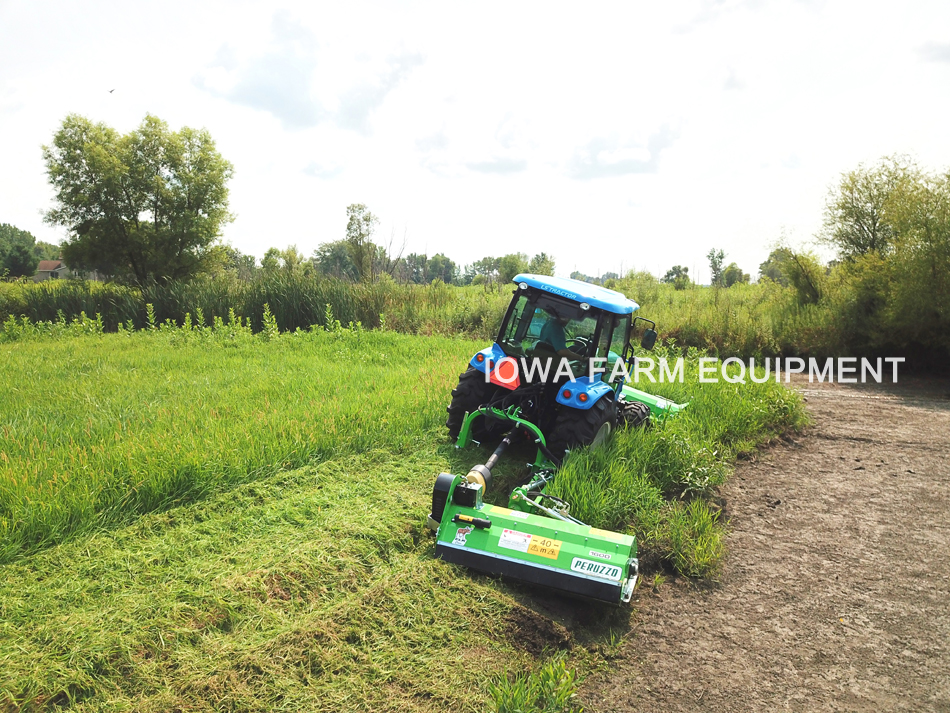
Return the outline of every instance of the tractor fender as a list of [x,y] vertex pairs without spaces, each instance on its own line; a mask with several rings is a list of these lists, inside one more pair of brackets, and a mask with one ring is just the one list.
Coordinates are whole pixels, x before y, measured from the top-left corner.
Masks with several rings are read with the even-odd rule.
[[473,368],[487,374],[491,368],[492,370],[500,360],[506,356],[505,352],[502,349],[497,343],[493,343],[492,345],[476,353],[469,362]]
[[[588,410],[607,393],[612,393],[613,389],[606,383],[600,380],[599,376],[595,379],[588,376],[579,377],[574,382],[568,381],[560,386],[556,399],[558,404],[581,410]],[[582,399],[582,394],[587,397]]]

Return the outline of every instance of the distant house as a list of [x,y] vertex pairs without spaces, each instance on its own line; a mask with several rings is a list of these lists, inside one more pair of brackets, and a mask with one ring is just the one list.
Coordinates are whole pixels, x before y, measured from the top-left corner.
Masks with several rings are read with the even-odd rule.
[[33,279],[36,282],[52,279],[61,279],[71,276],[71,272],[61,260],[41,260],[38,265],[36,274]]

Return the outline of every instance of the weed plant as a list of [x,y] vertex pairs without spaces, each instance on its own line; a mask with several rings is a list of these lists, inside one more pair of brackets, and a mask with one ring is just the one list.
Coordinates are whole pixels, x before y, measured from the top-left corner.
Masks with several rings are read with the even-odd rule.
[[556,658],[547,662],[536,672],[511,675],[489,685],[489,691],[496,713],[580,713],[582,709],[575,701],[578,682],[576,673],[565,665],[563,658]]

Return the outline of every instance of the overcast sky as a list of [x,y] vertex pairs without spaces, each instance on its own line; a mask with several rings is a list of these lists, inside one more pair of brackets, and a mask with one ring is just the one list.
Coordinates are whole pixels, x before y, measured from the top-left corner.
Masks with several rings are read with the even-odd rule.
[[90,3],[0,0],[0,219],[53,243],[67,236],[41,221],[52,200],[40,152],[69,112],[128,131],[151,112],[173,127],[206,127],[236,171],[230,187],[235,221],[223,230],[226,242],[259,258],[268,247],[295,244],[303,254],[344,236],[347,204],[364,202],[380,219],[378,241],[406,242],[406,252],[444,252],[459,263],[510,252],[553,253],[559,274],[645,269],[660,274],[676,263],[707,282],[706,253],[715,246],[752,275],[783,232],[795,244],[807,243],[819,228],[825,194],[841,173],[891,153],[909,153],[928,169],[950,169],[950,2],[802,2],[552,3],[341,2],[279,3],[178,1]]

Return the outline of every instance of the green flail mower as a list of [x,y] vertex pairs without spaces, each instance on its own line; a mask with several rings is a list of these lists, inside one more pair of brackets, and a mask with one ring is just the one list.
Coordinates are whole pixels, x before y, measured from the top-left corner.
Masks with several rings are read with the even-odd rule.
[[[615,604],[629,602],[639,575],[636,537],[591,527],[571,515],[569,503],[543,491],[554,479],[562,460],[572,447],[599,444],[619,425],[643,426],[651,419],[662,420],[686,407],[627,386],[624,376],[635,361],[629,340],[636,303],[617,292],[573,280],[521,274],[514,279],[518,285],[495,344],[473,356],[468,371],[462,374],[449,407],[447,425],[460,450],[473,442],[499,441],[486,463],[473,466],[465,476],[442,473],[436,479],[427,524],[436,534],[436,557],[487,573],[547,587],[562,593]],[[492,483],[492,471],[510,445],[519,441],[532,443],[538,450],[526,483],[512,489],[506,508],[483,500]],[[657,333],[649,328],[640,347],[652,348]],[[564,366],[552,373],[552,361],[560,357]],[[592,373],[582,376],[584,361],[589,361]]]

